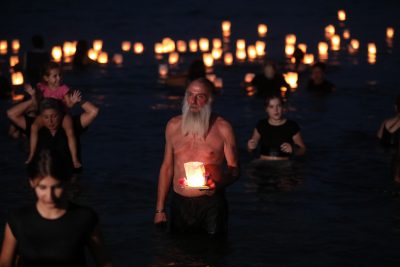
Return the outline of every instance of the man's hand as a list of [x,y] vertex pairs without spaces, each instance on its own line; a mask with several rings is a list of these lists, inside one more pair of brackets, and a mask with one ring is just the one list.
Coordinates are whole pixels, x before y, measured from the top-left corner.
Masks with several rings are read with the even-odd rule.
[[156,211],[154,218],[154,224],[159,225],[165,224],[167,221],[167,217],[165,211],[161,211],[161,212]]

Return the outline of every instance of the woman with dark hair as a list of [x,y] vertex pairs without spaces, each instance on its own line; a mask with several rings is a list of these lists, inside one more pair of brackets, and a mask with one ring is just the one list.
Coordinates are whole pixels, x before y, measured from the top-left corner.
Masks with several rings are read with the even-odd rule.
[[396,99],[394,108],[395,108],[396,115],[392,117],[385,119],[382,123],[377,133],[377,137],[380,139],[380,143],[383,147],[397,149],[398,145],[399,145],[400,131],[400,96],[397,96]]
[[67,200],[64,187],[70,179],[72,174],[66,166],[64,162],[57,152],[43,149],[28,167],[29,182],[36,195],[36,203],[16,210],[9,215],[5,228],[4,239],[0,256],[0,267],[13,267],[17,256],[18,266],[28,267],[33,266],[55,266],[59,267],[80,266],[86,266],[85,247],[90,249],[98,266],[111,266],[111,262],[107,259],[98,225],[98,216],[92,209],[71,203]]

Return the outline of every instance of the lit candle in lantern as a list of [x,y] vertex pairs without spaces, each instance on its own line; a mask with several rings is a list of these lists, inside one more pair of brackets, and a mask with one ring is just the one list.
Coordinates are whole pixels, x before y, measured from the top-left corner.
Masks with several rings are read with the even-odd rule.
[[165,78],[167,76],[168,72],[168,65],[166,64],[160,64],[159,67],[159,73],[160,77]]
[[231,22],[229,21],[223,21],[222,24],[222,28],[223,36],[230,36],[231,26]]
[[10,67],[13,67],[19,63],[19,57],[17,56],[11,56],[9,60]]
[[337,51],[340,50],[340,36],[335,34],[335,35],[332,36],[331,41],[331,48],[333,51]]
[[1,40],[0,43],[0,54],[4,55],[7,54],[8,46],[8,44],[6,40]]
[[267,33],[268,29],[267,25],[265,24],[259,24],[258,27],[258,35],[261,37],[265,37]]
[[254,45],[249,45],[247,49],[247,53],[248,53],[249,60],[253,60],[257,58],[257,54],[256,49]]
[[289,35],[286,35],[285,41],[287,45],[295,45],[296,41],[296,35],[292,34],[287,34]]
[[394,36],[394,28],[392,27],[388,27],[386,30],[386,36],[388,39],[392,39]]
[[199,43],[199,45],[200,51],[205,52],[209,51],[209,40],[206,38],[200,38]]
[[163,47],[162,43],[155,43],[154,48],[154,52],[157,54],[162,54],[163,52]]
[[20,41],[18,39],[14,39],[11,44],[13,52],[16,53],[19,51],[20,47]]
[[203,62],[206,67],[211,68],[213,66],[214,62],[214,58],[213,58],[211,53],[207,53],[203,54]]
[[186,181],[188,186],[191,187],[201,187],[205,186],[206,182],[205,171],[204,163],[200,162],[186,162],[188,163],[184,163],[184,165],[186,176]]
[[245,50],[246,46],[246,43],[244,39],[238,39],[236,43],[236,49],[239,50]]
[[261,41],[256,41],[256,48],[257,56],[260,57],[264,56],[265,54],[265,49],[266,45],[265,42]]
[[64,58],[65,57],[69,57],[73,55],[73,44],[74,43],[66,41],[68,42],[64,42],[63,47]]
[[348,38],[349,40],[351,35],[350,34],[350,30],[347,29],[343,31],[343,38],[347,40]]
[[314,55],[312,54],[306,54],[305,53],[303,61],[305,65],[306,64],[310,65],[314,63]]
[[287,88],[285,87],[280,87],[281,95],[283,97],[285,97],[287,92]]
[[346,20],[346,12],[343,10],[339,10],[338,13],[338,20],[342,22]]
[[163,53],[170,53],[175,51],[175,43],[171,38],[167,37],[165,39],[164,37],[162,41],[163,49]]
[[178,40],[177,43],[177,51],[181,53],[186,53],[187,49],[187,47],[186,42],[182,40]]
[[142,54],[144,50],[144,45],[140,42],[136,42],[134,45],[134,46],[133,50],[135,54]]
[[94,40],[93,43],[93,49],[96,51],[101,51],[103,46],[103,41],[101,40]]
[[255,74],[253,73],[246,73],[244,79],[245,83],[251,83],[253,80],[255,76]]
[[328,40],[329,39],[335,34],[335,27],[333,25],[329,25],[325,27],[325,36]]
[[225,53],[224,58],[224,64],[228,66],[232,65],[233,63],[233,57],[232,53],[228,52],[229,53]]
[[189,48],[190,52],[197,52],[198,50],[198,45],[197,40],[193,39],[189,41]]
[[92,48],[88,50],[88,56],[91,60],[96,61],[97,61],[98,56],[98,52]]
[[307,45],[303,43],[299,43],[301,44],[298,44],[298,48],[305,54],[307,51]]
[[326,60],[328,57],[328,44],[325,42],[319,42],[318,45],[319,58],[322,60]]
[[236,58],[240,61],[244,61],[246,58],[246,51],[244,50],[236,50]]
[[118,53],[117,53],[115,54],[114,54],[113,58],[113,62],[117,65],[121,65],[123,62],[123,55]]
[[222,48],[222,43],[221,39],[217,38],[215,38],[212,40],[213,48]]
[[173,52],[169,54],[168,61],[170,65],[174,65],[178,63],[179,59],[179,53],[175,52]]
[[131,42],[129,41],[124,41],[121,43],[121,47],[122,51],[126,52],[130,51],[131,47]]
[[216,60],[219,60],[222,56],[222,49],[220,48],[213,48],[211,53],[213,58]]
[[97,59],[98,63],[103,64],[107,64],[108,62],[108,54],[105,52],[100,52],[98,55]]
[[54,61],[59,62],[61,61],[62,55],[62,51],[61,46],[56,46],[52,48],[51,54],[54,60]]
[[349,52],[352,54],[357,52],[359,48],[360,45],[358,40],[357,39],[353,39],[350,41]]
[[291,88],[297,88],[298,74],[299,73],[293,72],[289,72],[285,74],[283,74],[284,76],[285,81],[289,84]]
[[377,49],[375,43],[368,43],[368,54],[375,54],[377,53]]
[[11,74],[12,84],[12,85],[16,86],[21,85],[24,83],[24,78],[22,72],[15,72]]
[[295,50],[295,49],[294,45],[290,44],[286,44],[285,47],[285,53],[287,57],[291,57],[293,54]]

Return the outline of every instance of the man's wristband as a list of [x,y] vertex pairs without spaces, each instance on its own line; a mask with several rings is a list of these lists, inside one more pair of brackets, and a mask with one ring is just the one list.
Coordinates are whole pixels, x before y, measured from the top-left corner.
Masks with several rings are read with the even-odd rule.
[[165,209],[156,209],[155,211],[156,215],[158,213],[165,213]]

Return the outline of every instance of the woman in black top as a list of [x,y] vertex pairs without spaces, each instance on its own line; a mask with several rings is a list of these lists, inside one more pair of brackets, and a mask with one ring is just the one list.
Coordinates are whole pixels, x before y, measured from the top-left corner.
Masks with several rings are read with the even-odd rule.
[[247,145],[249,151],[254,151],[260,144],[260,158],[267,160],[283,160],[287,159],[292,155],[304,155],[306,148],[300,133],[300,130],[296,122],[283,118],[283,102],[281,96],[271,96],[266,98],[265,103],[266,111],[268,116],[267,119],[260,120],[253,132],[253,134]]
[[86,267],[85,246],[91,250],[98,266],[111,266],[110,261],[106,258],[98,225],[98,216],[92,209],[68,202],[64,193],[64,183],[71,178],[71,174],[55,151],[43,150],[33,162],[28,167],[30,185],[34,191],[37,198],[36,203],[16,210],[10,214],[6,224],[2,249],[0,256],[0,267],[7,267],[14,266],[16,255],[18,255],[18,266],[30,267],[35,266],[45,267],[50,266],[64,267],[71,266]]

